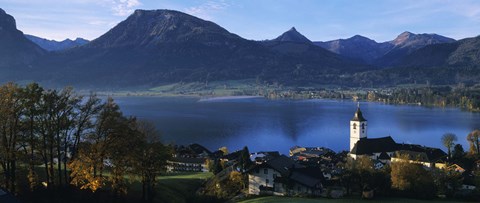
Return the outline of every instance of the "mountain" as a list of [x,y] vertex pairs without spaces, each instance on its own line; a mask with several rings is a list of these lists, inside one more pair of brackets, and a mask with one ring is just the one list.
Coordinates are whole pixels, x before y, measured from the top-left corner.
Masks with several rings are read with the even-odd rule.
[[428,45],[447,43],[455,42],[455,40],[450,38],[435,34],[414,34],[410,32],[404,32],[399,35],[393,41],[387,42],[394,46],[389,50],[381,57],[374,62],[376,65],[383,66],[394,66],[398,64],[404,57],[413,52]]
[[365,69],[369,66],[352,62],[310,43],[310,45],[299,44],[301,48],[292,51],[282,52],[284,46],[290,46],[290,42],[276,42],[271,47],[258,42],[244,39],[229,32],[215,23],[203,20],[181,12],[169,10],[136,10],[133,14],[103,35],[87,44],[60,52],[51,53],[47,58],[39,62],[43,68],[29,75],[36,80],[42,80],[46,83],[57,83],[87,87],[106,87],[113,88],[136,87],[151,87],[162,84],[175,82],[233,80],[259,78],[270,81],[276,81],[284,84],[291,83],[329,83],[323,76]]
[[453,43],[431,45],[420,49],[412,53],[404,58],[399,65],[403,67],[472,67],[476,67],[480,68],[480,35],[479,37],[463,39]]
[[7,14],[4,10],[0,9],[0,80],[13,80],[18,76],[17,72],[27,69],[32,68],[34,61],[39,57],[44,55],[45,51],[24,37],[23,33],[16,28],[16,24],[15,20],[11,15]]
[[295,27],[292,27],[291,29],[285,32],[276,38],[271,41],[282,42],[290,42],[307,43],[312,43],[310,40],[303,35],[297,31]]
[[324,48],[333,52],[349,58],[355,59],[359,59],[367,63],[373,63],[374,61],[382,56],[389,50],[394,46],[390,43],[386,42],[382,43],[378,43],[375,41],[360,35],[356,35],[347,39],[341,39],[323,42],[319,41],[313,43],[316,45]]
[[76,38],[75,40],[67,39],[60,41],[50,40],[26,34],[25,37],[47,51],[58,51],[67,49],[79,46],[81,46],[89,42],[88,40],[81,38]]
[[322,47],[328,50],[346,57],[354,59],[359,59],[369,64],[373,64],[382,67],[396,66],[402,59],[402,58],[415,51],[428,45],[453,42],[456,40],[435,34],[416,34],[409,32],[403,32],[393,40],[379,43],[363,36],[357,35],[347,39],[341,39],[323,42],[314,42],[315,45]]

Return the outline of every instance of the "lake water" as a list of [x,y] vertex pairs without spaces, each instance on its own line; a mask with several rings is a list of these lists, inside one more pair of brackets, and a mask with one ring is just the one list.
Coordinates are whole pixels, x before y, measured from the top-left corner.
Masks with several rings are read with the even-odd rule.
[[[330,148],[336,151],[349,149],[349,123],[357,107],[357,103],[350,101],[326,100],[269,100],[261,98],[224,99],[202,100],[194,98],[136,97],[114,97],[115,101],[118,103],[125,115],[133,115],[139,118],[153,121],[162,133],[162,138],[165,143],[185,144],[198,143],[212,150],[225,146],[231,151],[237,150],[247,145],[251,152],[273,150],[288,154],[289,148],[295,145],[304,146],[321,146]],[[368,137],[372,138],[376,137],[391,136],[398,143],[409,143],[441,148],[445,150],[441,143],[441,137],[444,133],[451,132],[456,134],[460,143],[468,150],[466,135],[474,129],[480,128],[480,114],[462,111],[455,108],[428,108],[419,106],[389,105],[379,103],[361,102],[361,109],[364,116],[368,121]]]

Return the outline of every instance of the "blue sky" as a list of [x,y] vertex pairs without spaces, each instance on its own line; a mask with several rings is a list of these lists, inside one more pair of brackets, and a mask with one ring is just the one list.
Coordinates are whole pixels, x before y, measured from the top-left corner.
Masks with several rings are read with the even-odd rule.
[[410,31],[416,33],[435,33],[458,39],[480,35],[480,1],[476,0],[187,0],[12,0],[0,0],[0,7],[16,18],[18,28],[25,33],[51,39],[62,40],[66,38],[72,38],[81,37],[92,40],[98,37],[126,18],[136,9],[169,9],[182,11],[216,23],[230,31],[248,39],[261,40],[274,38],[294,26],[308,38],[314,41],[323,41],[341,38],[346,38],[359,34],[381,42],[393,39],[403,31]]

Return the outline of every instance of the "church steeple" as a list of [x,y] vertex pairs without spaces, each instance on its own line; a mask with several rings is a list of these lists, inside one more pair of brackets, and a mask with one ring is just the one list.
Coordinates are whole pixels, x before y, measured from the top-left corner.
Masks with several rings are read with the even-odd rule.
[[354,116],[350,122],[350,151],[352,150],[355,145],[357,141],[363,138],[367,138],[367,121],[363,116],[362,112],[360,109],[360,105],[359,102],[357,105],[357,109],[354,115]]
[[363,116],[363,115],[360,109],[359,104],[358,105],[358,106],[353,118],[352,119],[351,121],[367,121]]

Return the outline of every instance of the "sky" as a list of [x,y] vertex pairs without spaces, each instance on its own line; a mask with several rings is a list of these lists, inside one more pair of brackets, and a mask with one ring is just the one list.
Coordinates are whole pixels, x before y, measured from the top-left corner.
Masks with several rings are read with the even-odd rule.
[[60,40],[68,38],[73,39],[80,37],[91,40],[100,36],[120,22],[124,20],[136,9],[166,9],[182,11],[200,18],[214,22],[233,33],[247,39],[259,40],[272,39],[293,27],[312,41],[327,41],[341,38],[345,39],[358,34],[372,39],[378,42],[390,41],[405,30],[415,33],[434,33],[457,39],[480,35],[480,0],[474,0],[0,0],[0,7],[15,18],[17,23],[17,28],[25,33],[49,39]]

